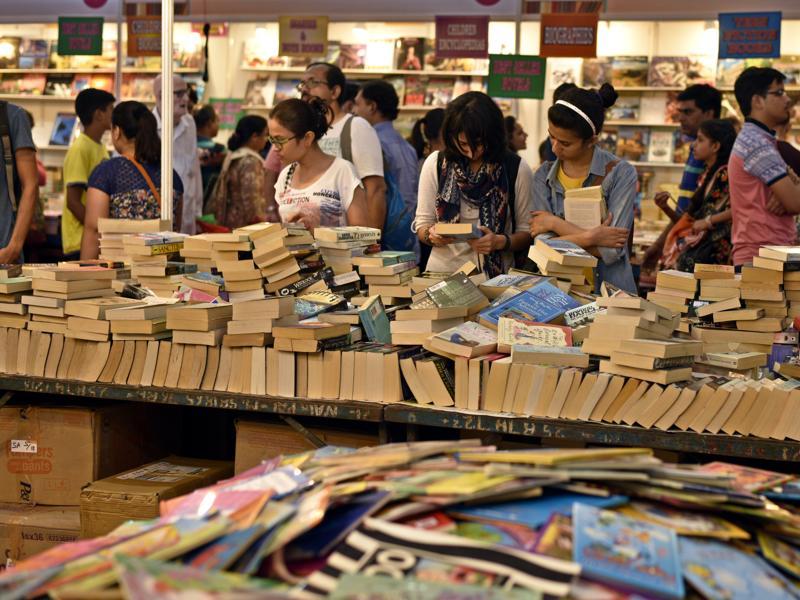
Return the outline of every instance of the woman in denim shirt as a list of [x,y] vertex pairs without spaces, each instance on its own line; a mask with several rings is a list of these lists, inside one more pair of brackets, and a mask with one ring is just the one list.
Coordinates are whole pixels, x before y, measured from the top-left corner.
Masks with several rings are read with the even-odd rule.
[[[536,172],[534,178],[534,209],[530,218],[531,238],[541,235],[572,241],[600,259],[596,270],[595,289],[604,281],[635,294],[636,286],[631,269],[629,239],[633,224],[634,202],[637,192],[637,173],[633,166],[596,145],[603,126],[606,109],[614,104],[618,95],[610,84],[604,84],[598,91],[575,88],[568,91],[548,110],[549,134],[556,160],[543,163]],[[599,226],[591,229],[583,229],[564,220],[564,190],[587,187],[601,184],[608,212],[605,222]]]

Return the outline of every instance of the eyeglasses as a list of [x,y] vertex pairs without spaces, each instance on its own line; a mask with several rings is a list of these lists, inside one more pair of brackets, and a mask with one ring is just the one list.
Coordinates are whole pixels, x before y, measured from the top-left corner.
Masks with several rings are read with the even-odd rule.
[[187,89],[183,89],[181,90],[174,90],[173,93],[177,98],[182,98],[188,95],[188,91]]
[[311,79],[306,80],[302,80],[297,84],[296,89],[301,92],[306,89],[310,89],[318,85],[325,85],[330,87],[327,81],[321,80]]
[[777,97],[782,97],[786,95],[786,90],[784,89],[780,89],[776,90],[769,90],[765,93],[768,95],[773,95]]
[[287,138],[272,136],[268,136],[267,138],[270,144],[275,147],[276,150],[281,150],[285,144],[292,140],[297,139],[298,136],[294,136]]

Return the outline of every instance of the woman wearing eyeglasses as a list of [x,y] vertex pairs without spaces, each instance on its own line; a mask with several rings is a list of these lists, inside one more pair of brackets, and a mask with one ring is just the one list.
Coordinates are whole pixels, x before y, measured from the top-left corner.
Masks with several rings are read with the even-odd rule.
[[352,164],[344,159],[324,153],[320,148],[318,142],[328,129],[330,108],[324,100],[312,97],[306,101],[298,99],[291,99],[280,102],[271,112],[269,118],[270,142],[286,167],[281,172],[275,185],[275,198],[283,222],[301,222],[310,230],[316,227],[328,227],[350,225],[368,225],[367,203],[364,188]]
[[249,115],[240,119],[233,134],[228,141],[229,152],[224,161],[207,209],[215,215],[217,223],[233,229],[266,220],[265,171],[260,153],[267,144],[267,121],[261,116]]

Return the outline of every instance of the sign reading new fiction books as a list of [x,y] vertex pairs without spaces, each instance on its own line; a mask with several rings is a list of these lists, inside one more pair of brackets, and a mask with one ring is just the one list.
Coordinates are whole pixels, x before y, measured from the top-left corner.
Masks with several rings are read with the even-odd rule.
[[493,97],[502,98],[518,98],[543,99],[544,93],[546,59],[538,56],[512,55],[490,55],[490,61],[488,83],[488,94]]
[[146,16],[128,16],[127,21],[127,55],[132,57],[151,56],[161,56],[161,16],[148,15]]
[[211,98],[209,102],[214,108],[218,116],[220,129],[231,130],[235,129],[239,119],[245,115],[242,106],[243,102],[242,99],[230,98]]
[[281,16],[279,20],[279,56],[317,57],[326,55],[327,50],[329,17],[289,16]]
[[598,14],[542,14],[540,30],[540,55],[547,57],[576,57],[591,58],[596,57],[598,21]]
[[58,54],[63,56],[68,55],[102,55],[102,39],[104,19],[100,17],[58,17]]
[[436,16],[436,31],[435,46],[436,58],[466,58],[485,59],[488,55],[488,38],[489,16]]
[[719,13],[719,58],[780,58],[781,12],[752,12],[750,13]]

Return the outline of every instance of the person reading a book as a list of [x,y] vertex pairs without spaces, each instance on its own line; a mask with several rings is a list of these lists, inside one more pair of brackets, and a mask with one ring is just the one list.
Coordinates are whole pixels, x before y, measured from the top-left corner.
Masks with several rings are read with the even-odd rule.
[[[145,104],[135,101],[124,101],[114,107],[111,117],[112,142],[119,155],[100,163],[89,177],[86,201],[86,209],[81,249],[81,260],[96,259],[99,254],[98,220],[102,218],[125,219],[161,219],[161,167],[160,163],[161,145],[155,117]],[[179,232],[182,212],[183,185],[180,176],[173,169],[173,228]]]
[[235,229],[266,220],[265,171],[260,153],[266,145],[268,135],[266,118],[255,115],[247,115],[239,120],[235,130],[228,141],[228,151],[207,209],[215,215],[217,223],[231,229]]
[[281,172],[275,185],[275,196],[282,222],[302,222],[310,232],[317,227],[330,227],[352,225],[369,226],[369,218],[365,189],[352,164],[348,161],[323,152],[318,143],[329,128],[330,106],[318,97],[307,100],[291,99],[280,102],[269,114],[269,140],[286,166]]
[[[606,109],[613,105],[618,95],[611,85],[604,83],[599,90],[576,88],[569,89],[548,109],[549,134],[556,160],[543,163],[536,171],[533,190],[533,211],[530,217],[530,234],[533,239],[540,235],[562,239],[575,243],[601,259],[598,266],[595,281],[596,290],[604,280],[631,293],[637,292],[631,266],[629,238],[633,227],[634,203],[637,192],[637,173],[632,165],[596,145],[603,126]],[[568,191],[599,185],[607,216],[592,227],[582,227],[565,220],[565,195]]]
[[521,123],[512,115],[505,116],[504,122],[510,151],[517,153],[523,150],[527,149],[527,141],[528,135],[524,130]]
[[785,75],[772,68],[749,67],[737,77],[734,88],[736,98],[746,120],[734,144],[728,166],[731,208],[733,213],[732,234],[733,247],[732,262],[737,266],[750,262],[762,245],[794,245],[797,237],[795,217],[800,211],[800,181],[788,168],[779,151],[774,130],[790,116],[791,101],[784,88]]
[[668,216],[677,218],[668,235],[659,269],[677,269],[687,272],[694,272],[694,263],[709,264],[731,264],[731,214],[728,175],[728,162],[736,137],[736,130],[729,120],[714,119],[701,123],[693,148],[693,156],[705,162],[706,168],[686,211],[681,216],[675,216],[673,211],[669,208]]
[[86,193],[90,176],[93,171],[100,163],[109,158],[108,152],[101,140],[105,132],[111,129],[111,117],[115,100],[114,96],[106,91],[92,88],[88,88],[81,91],[75,99],[75,109],[84,131],[77,137],[68,150],[64,159],[63,174],[66,197],[61,223],[62,243],[65,260],[74,260],[79,258],[85,215]]
[[[425,161],[421,172],[416,217],[413,227],[422,243],[432,247],[426,270],[453,273],[469,260],[480,266],[489,279],[505,272],[514,264],[513,252],[526,249],[529,244],[528,221],[532,179],[532,171],[526,163],[508,150],[502,112],[490,97],[480,92],[468,92],[454,99],[446,108],[443,126],[444,151],[433,151]],[[455,223],[472,224],[480,233],[473,239],[461,241],[436,233],[439,223]]]

